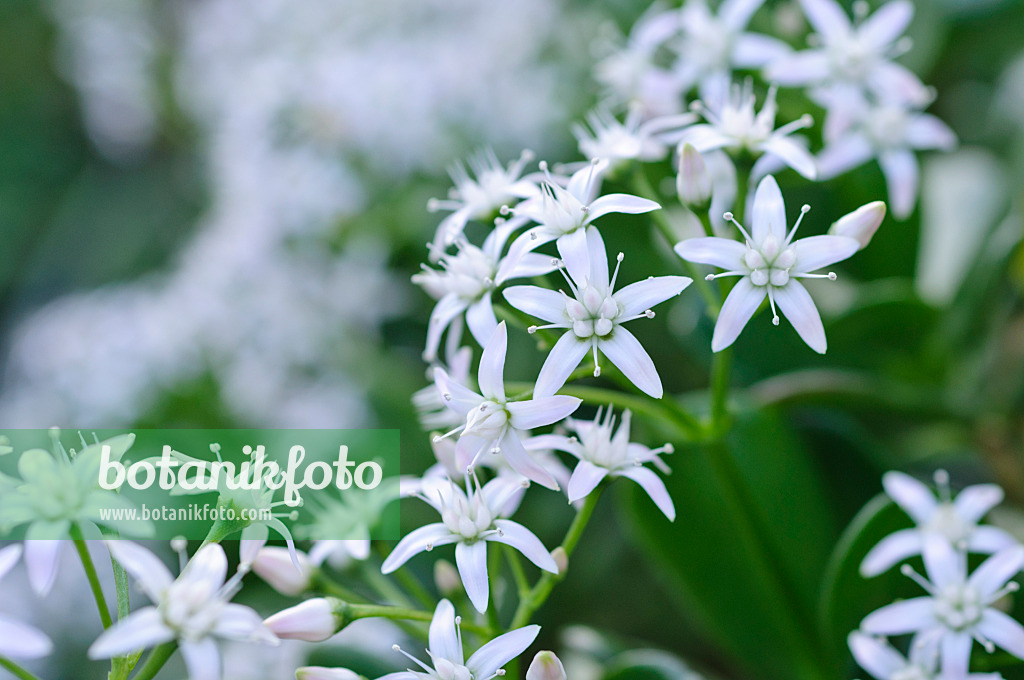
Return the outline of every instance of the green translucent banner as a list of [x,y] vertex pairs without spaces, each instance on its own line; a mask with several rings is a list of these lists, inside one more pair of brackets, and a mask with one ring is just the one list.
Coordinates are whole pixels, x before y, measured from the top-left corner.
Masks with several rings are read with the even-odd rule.
[[0,429],[0,539],[58,539],[81,533],[87,538],[109,537],[171,539],[263,539],[330,540],[399,538],[399,430],[223,430],[157,429],[66,431]]

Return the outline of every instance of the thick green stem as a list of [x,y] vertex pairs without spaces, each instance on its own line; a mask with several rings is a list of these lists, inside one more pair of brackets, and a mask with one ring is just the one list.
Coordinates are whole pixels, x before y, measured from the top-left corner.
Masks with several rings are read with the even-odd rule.
[[81,561],[92,591],[104,629],[110,628],[113,623],[96,569],[83,536],[80,527],[74,523],[71,528],[70,533]]
[[178,645],[176,641],[172,641],[161,645],[152,650],[138,673],[134,676],[133,680],[152,680],[161,669],[176,650]]
[[[121,620],[129,615],[129,585],[126,570],[111,556],[111,561],[114,577],[117,602],[117,619]],[[128,676],[140,657],[141,652],[135,654],[116,656],[111,661],[111,669],[107,680],[126,680]]]
[[730,426],[728,410],[728,396],[730,384],[732,361],[732,347],[721,350],[713,355],[711,373],[711,414],[710,433],[712,437],[722,437]]
[[[511,630],[527,625],[535,612],[544,604],[555,585],[565,577],[564,571],[557,574],[545,573],[530,591],[527,597],[520,601],[509,628]],[[570,557],[594,511],[597,505],[603,485],[587,496],[572,522],[560,547],[564,551],[566,558]]]
[[4,668],[21,680],[40,680],[40,678],[6,657],[0,656],[0,667]]

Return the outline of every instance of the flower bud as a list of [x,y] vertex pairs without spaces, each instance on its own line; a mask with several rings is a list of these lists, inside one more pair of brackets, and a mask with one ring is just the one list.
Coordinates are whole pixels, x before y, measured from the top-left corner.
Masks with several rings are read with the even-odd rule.
[[348,623],[346,615],[347,603],[333,598],[314,598],[279,612],[266,619],[263,623],[280,639],[296,639],[313,642],[323,641],[331,637]]
[[308,666],[298,668],[295,674],[296,680],[361,680],[361,676],[348,669],[342,668],[332,668]]
[[866,247],[882,222],[886,213],[886,204],[881,201],[873,201],[838,219],[830,228],[828,233],[832,235],[849,237],[859,241],[861,250]]
[[568,556],[564,548],[560,546],[554,549],[551,553],[551,555],[558,569],[558,574],[565,574],[568,567]]
[[445,597],[449,597],[462,591],[462,582],[458,572],[454,566],[448,561],[440,558],[435,564],[434,569],[434,580],[439,592]]
[[312,567],[306,554],[301,551],[296,551],[298,567],[292,561],[290,552],[287,548],[271,546],[261,548],[252,563],[252,570],[282,595],[294,596],[300,594],[309,588],[312,575]]
[[699,152],[690,144],[685,143],[680,154],[679,169],[676,180],[677,192],[683,205],[692,208],[705,209],[710,202],[712,191],[712,185],[711,178],[703,158]]
[[541,651],[536,654],[526,673],[526,680],[568,680],[562,663],[552,651]]

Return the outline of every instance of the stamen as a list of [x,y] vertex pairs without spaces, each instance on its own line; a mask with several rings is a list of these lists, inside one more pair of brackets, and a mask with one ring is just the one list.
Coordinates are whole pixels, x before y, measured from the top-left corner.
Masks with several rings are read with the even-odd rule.
[[705,280],[712,281],[718,278],[724,277],[735,276],[746,276],[749,272],[737,271],[728,271],[726,272],[722,272],[715,274],[710,274],[705,277]]
[[903,575],[912,579],[932,596],[936,596],[936,591],[935,587],[908,564],[902,565],[900,570]]
[[870,11],[869,3],[864,0],[858,0],[852,5],[853,12],[856,22],[861,22],[866,18]]
[[812,208],[806,204],[802,206],[801,211],[792,229],[786,239],[785,244],[788,246],[792,241],[805,215]]
[[[465,424],[463,424],[446,433],[442,435],[435,435],[432,440],[434,443],[438,443],[443,440],[452,436],[460,432],[465,428]],[[448,393],[444,393],[444,398],[449,401],[451,400],[451,395]]]
[[[596,158],[591,160],[590,170],[585,188],[585,195],[577,198],[587,199],[594,193],[592,192],[596,166],[601,162]],[[589,207],[585,205],[583,207],[583,212],[586,213]]]
[[[393,644],[392,649],[404,655],[415,663],[430,675],[436,675],[436,671],[432,668],[428,666],[418,659],[405,651],[397,644]],[[430,653],[428,649],[428,654]]]
[[744,237],[748,245],[752,247],[753,241],[752,237],[751,237],[740,223],[734,219],[734,214],[731,212],[727,212],[723,214],[723,219],[733,223]]
[[786,124],[776,129],[773,135],[778,136],[786,136],[798,130],[808,128],[812,126],[814,122],[813,117],[809,114],[805,114],[796,120]]
[[563,276],[575,297],[579,298],[579,292],[576,286],[568,274],[567,270],[562,260],[553,261],[556,265],[559,271]]
[[615,286],[616,279],[619,272],[619,268],[624,258],[624,252],[619,252],[617,256],[617,262],[609,286],[609,290],[614,290]]
[[594,360],[595,367],[593,374],[595,378],[600,377],[601,373],[601,369],[598,362],[598,358],[597,343],[596,338],[592,343],[592,349]]
[[827,279],[831,281],[837,280],[837,274],[834,272],[829,272],[825,274],[790,273],[790,278],[819,279]]
[[1012,581],[1009,582],[1002,588],[993,594],[989,599],[989,603],[994,603],[1008,595],[1020,591],[1020,585],[1016,582]]
[[770,304],[773,315],[772,322],[774,326],[779,326],[780,320],[776,310],[773,292],[773,286],[767,286],[767,291]]
[[938,488],[940,498],[941,498],[944,503],[950,503],[951,501],[950,479],[947,471],[940,469],[935,471],[933,478]]

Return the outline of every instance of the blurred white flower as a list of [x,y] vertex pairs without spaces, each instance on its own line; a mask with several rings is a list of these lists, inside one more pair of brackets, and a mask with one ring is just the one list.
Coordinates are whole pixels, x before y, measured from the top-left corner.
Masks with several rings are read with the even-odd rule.
[[272,634],[283,640],[300,640],[308,642],[320,642],[333,636],[345,622],[344,617],[335,612],[337,608],[344,608],[344,603],[333,598],[318,597],[309,599],[299,604],[276,613],[266,619],[263,623]]
[[552,475],[535,461],[522,445],[522,436],[529,430],[558,422],[576,410],[582,401],[578,398],[561,395],[536,397],[528,400],[513,400],[506,396],[503,377],[507,348],[507,331],[503,320],[485,347],[480,360],[478,380],[482,395],[450,380],[446,372],[439,368],[435,368],[435,383],[447,406],[464,418],[464,423],[442,437],[458,434],[457,455],[470,460],[469,467],[473,467],[484,452],[500,453],[514,470],[531,480],[549,488],[558,489],[558,484]]
[[[423,428],[429,430],[440,428],[448,429],[457,425],[462,421],[458,414],[448,409],[433,383],[433,366],[426,372],[432,383],[414,393],[412,402]],[[461,339],[461,328],[456,327],[449,331],[446,346],[447,364],[442,366],[451,380],[463,386],[470,387],[470,372],[472,360],[472,349],[468,347],[459,347],[458,343]],[[453,320],[453,325],[461,324],[459,317]]]
[[921,554],[928,536],[940,535],[958,549],[973,553],[992,554],[1019,543],[1010,534],[994,526],[979,525],[980,520],[1004,498],[1003,490],[995,484],[972,485],[965,488],[954,499],[950,491],[948,474],[941,469],[934,474],[939,493],[938,497],[924,484],[910,476],[896,471],[887,472],[882,478],[885,491],[917,524],[916,528],[900,530],[886,537],[868,553],[861,564],[860,571],[866,578],[880,574],[899,562],[911,556]]
[[828,230],[829,235],[852,237],[859,242],[861,250],[867,246],[884,219],[886,212],[886,204],[881,201],[873,201],[838,219]]
[[675,508],[664,484],[655,473],[642,465],[649,462],[666,474],[670,473],[668,467],[660,458],[661,454],[674,452],[671,444],[655,449],[630,441],[631,412],[625,409],[617,430],[612,408],[603,413],[600,408],[593,421],[567,419],[567,427],[577,435],[573,437],[562,435],[541,435],[536,438],[552,448],[569,453],[579,459],[568,485],[568,497],[570,501],[577,501],[589,495],[604,478],[626,477],[638,483],[670,521],[675,521]]
[[683,205],[697,209],[707,206],[712,196],[712,178],[704,159],[691,143],[685,142],[680,150],[676,182],[677,193]]
[[534,390],[535,397],[547,397],[556,393],[589,352],[594,352],[595,376],[600,374],[598,349],[637,387],[654,398],[662,398],[663,388],[653,361],[636,338],[621,325],[637,318],[653,318],[651,307],[677,295],[693,281],[687,277],[677,276],[651,277],[614,291],[619,266],[624,256],[619,254],[615,270],[610,279],[606,248],[598,230],[591,226],[585,233],[585,262],[567,271],[566,280],[572,295],[536,286],[512,286],[503,293],[513,307],[547,322],[542,326],[531,326],[530,330],[553,328],[566,330],[553,347],[540,371]]
[[564,668],[558,657],[552,651],[540,651],[534,657],[526,673],[526,680],[567,680],[567,676]]
[[[935,644],[923,644],[916,639],[911,642],[908,657],[903,655],[883,639],[867,635],[859,631],[854,631],[848,638],[848,644],[856,662],[877,680],[939,680],[939,650]],[[966,676],[968,680],[1002,680],[1000,673],[971,673]]]
[[293,555],[289,549],[276,546],[264,546],[258,550],[251,564],[252,571],[259,576],[281,594],[292,596],[299,595],[310,587],[313,574],[312,559],[303,552],[296,550]]
[[146,549],[130,541],[108,541],[111,554],[136,580],[154,605],[136,610],[102,633],[89,649],[89,658],[102,659],[127,654],[176,639],[191,680],[214,680],[221,676],[220,656],[214,637],[276,645],[280,641],[263,623],[257,613],[248,607],[229,602],[241,587],[242,571],[226,581],[227,559],[219,544],[210,544],[197,551],[176,580],[161,560]]
[[708,275],[708,280],[729,275],[741,277],[727,297],[719,314],[712,341],[712,350],[718,352],[730,346],[767,296],[772,309],[774,325],[780,324],[775,308],[776,303],[804,341],[818,353],[825,353],[827,345],[821,318],[807,290],[797,279],[804,278],[835,278],[835,273],[821,274],[810,273],[852,256],[861,247],[855,239],[843,236],[821,235],[794,240],[795,233],[810,206],[804,206],[792,230],[787,234],[787,220],[783,198],[775,179],[769,174],[757,187],[752,210],[752,229],[749,234],[738,222],[733,222],[743,235],[744,243],[720,237],[693,238],[675,245],[676,253],[687,261],[712,265],[727,270],[723,273]]
[[336,569],[344,569],[354,561],[361,561],[369,558],[370,548],[370,539],[326,539],[315,541],[309,553],[310,561],[315,565],[320,566],[325,563]]
[[968,576],[965,554],[954,550],[944,537],[930,535],[925,541],[923,552],[928,581],[904,564],[903,571],[929,592],[928,596],[907,599],[886,606],[868,615],[860,626],[864,632],[877,635],[896,635],[914,632],[916,645],[937,645],[940,651],[942,677],[951,680],[961,680],[967,677],[972,646],[975,639],[991,653],[997,645],[1019,658],[1024,658],[1024,627],[992,605],[1003,596],[1018,589],[1017,582],[1006,583],[1024,567],[1024,547],[1018,546],[1005,549],[990,557]]
[[[36,658],[48,655],[52,651],[53,645],[49,638],[42,632],[31,626],[4,615],[0,615],[0,655],[19,658]],[[0,580],[16,565],[22,553],[22,547],[18,544],[13,544],[0,549]]]
[[640,106],[631,106],[622,123],[605,107],[600,107],[587,114],[587,126],[573,123],[572,132],[578,142],[580,153],[590,161],[606,159],[610,162],[608,172],[613,173],[626,161],[638,160],[644,162],[651,162],[663,159],[668,153],[669,147],[659,136],[676,129],[684,127],[694,122],[696,114],[686,113],[661,116],[644,120]]

